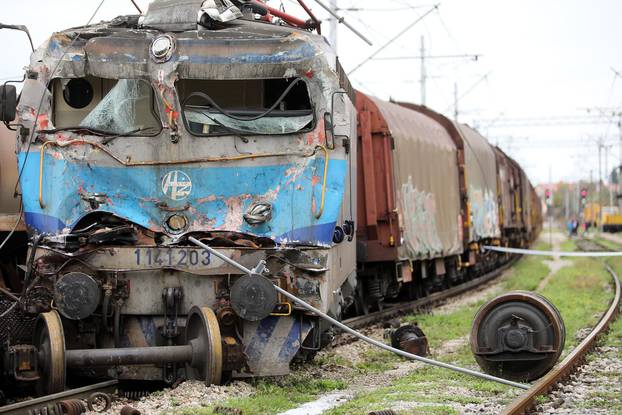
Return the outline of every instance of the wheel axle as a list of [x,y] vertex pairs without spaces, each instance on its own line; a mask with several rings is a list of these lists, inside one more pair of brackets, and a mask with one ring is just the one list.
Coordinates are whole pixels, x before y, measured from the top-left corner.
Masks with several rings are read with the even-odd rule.
[[531,381],[542,376],[552,368],[557,361],[563,349],[565,340],[565,330],[563,321],[557,309],[541,295],[524,291],[515,291],[497,297],[481,307],[474,319],[471,334],[471,348],[480,367],[487,373],[517,381]]
[[66,368],[174,363],[185,363],[188,378],[204,380],[208,385],[220,383],[222,375],[222,347],[220,330],[216,316],[210,308],[193,306],[188,315],[186,326],[186,345],[95,349],[80,349],[66,350],[62,323],[59,313],[54,310],[40,315],[35,329],[34,345],[37,349],[38,393],[44,395],[62,391],[65,386]]
[[193,346],[189,345],[181,345],[179,346],[164,346],[142,347],[118,348],[94,349],[82,349],[66,350],[66,364],[67,368],[81,367],[100,366],[135,365],[164,363],[191,363],[193,355]]

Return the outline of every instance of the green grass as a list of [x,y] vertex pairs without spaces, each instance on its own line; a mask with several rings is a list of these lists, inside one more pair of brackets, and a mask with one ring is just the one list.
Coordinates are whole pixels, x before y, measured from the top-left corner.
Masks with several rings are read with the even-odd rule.
[[[329,411],[326,415],[347,415],[366,414],[370,411],[391,408],[397,402],[409,402],[413,407],[403,413],[429,414],[446,413],[452,414],[460,412],[449,404],[454,403],[460,405],[482,403],[490,393],[495,394],[503,392],[507,387],[489,382],[475,380],[468,376],[429,366],[426,366],[408,375],[394,381],[391,385],[362,393],[343,405]],[[467,387],[478,396],[464,396],[465,383],[471,383]],[[442,382],[438,381],[442,378]]]
[[[622,397],[617,393],[613,393],[607,390],[592,393],[585,401],[581,402],[581,407],[585,408],[587,414],[591,408],[607,409],[608,413],[615,414],[622,414]],[[616,353],[617,358],[622,359],[622,318],[618,317],[611,325],[608,333],[600,343],[610,347],[617,347]],[[615,257],[607,260],[609,264],[619,276],[622,276],[622,258]],[[622,373],[608,373],[604,376],[615,382],[622,378]],[[609,241],[610,248],[619,250],[620,246]],[[588,357],[588,361],[593,358]]]
[[595,236],[595,241],[608,248],[612,250],[613,251],[618,251],[622,250],[622,245],[604,238],[597,236],[596,238]]
[[[494,397],[496,401],[507,403],[521,391],[503,385],[429,366],[424,367],[374,390],[362,392],[346,403],[327,412],[327,415],[366,414],[370,411],[398,407],[408,408],[397,412],[401,414],[457,414],[461,405],[486,401]],[[567,334],[566,351],[570,350],[577,342],[574,335],[580,328],[593,325],[598,319],[596,314],[603,311],[612,295],[608,286],[609,276],[595,260],[582,258],[572,260],[572,266],[562,268],[540,292],[557,306],[566,325]],[[302,371],[278,380],[264,380],[255,382],[256,392],[249,397],[229,399],[220,406],[241,409],[244,415],[273,414],[296,407],[328,391],[343,389],[348,386],[345,382],[304,377],[304,367]],[[463,305],[449,312],[413,315],[406,317],[406,321],[416,321],[425,332],[434,358],[472,368],[479,369],[467,344],[473,318],[480,306],[491,298],[483,298],[476,303]],[[361,354],[362,359],[354,363],[338,355],[324,354],[313,364],[346,368],[359,376],[373,375],[395,368],[402,359],[388,352],[371,349]],[[542,262],[551,258],[531,256],[522,258],[501,282],[502,292],[519,289],[534,291],[550,269]],[[612,328],[608,341],[622,343],[622,323],[618,322]],[[182,414],[217,415],[212,407],[183,410]],[[451,353],[438,351],[450,340],[462,339]],[[562,243],[562,250],[574,250],[572,241]],[[612,260],[622,275],[622,258]],[[534,249],[550,250],[549,244],[540,243]],[[600,402],[605,397],[595,396],[589,402]],[[472,397],[464,397],[464,389],[471,391]],[[404,401],[404,406],[395,404]]]
[[362,355],[363,359],[353,366],[361,373],[378,373],[385,372],[392,369],[395,369],[400,360],[400,357],[388,351],[376,349],[372,349],[365,351]]
[[566,240],[560,244],[560,251],[565,252],[572,252],[578,250],[574,241],[570,239],[568,239]]
[[323,354],[319,356],[316,356],[310,364],[323,367],[339,367],[352,368],[353,366],[352,361],[347,359],[342,356],[337,355],[333,354]]
[[[426,366],[402,378],[393,381],[390,385],[360,395],[343,405],[328,412],[327,415],[365,414],[372,410],[385,409],[391,407],[392,402],[399,401],[416,402],[416,412],[406,412],[427,414],[446,413],[450,414],[459,413],[456,409],[445,404],[452,402],[459,404],[478,403],[492,395],[505,397],[508,402],[516,395],[516,391],[506,386],[434,367]],[[477,302],[459,307],[451,312],[439,314],[432,313],[407,316],[404,320],[410,322],[416,321],[426,334],[433,356],[439,360],[477,369],[477,365],[470,350],[467,339],[471,328],[473,318],[480,306],[491,298],[484,298]],[[502,283],[504,291],[519,289],[534,290],[542,279],[549,273],[549,268],[543,263],[544,257],[525,257],[516,264]],[[439,355],[438,351],[448,340],[463,339],[455,351]],[[462,393],[456,393],[457,388],[466,388],[479,396],[466,398]],[[538,249],[549,249],[548,244],[539,244]],[[391,363],[396,359],[387,357]],[[438,405],[424,405],[433,402]]]
[[229,408],[235,408],[241,410],[244,415],[260,415],[273,414],[291,409],[314,399],[319,395],[330,391],[346,389],[347,385],[344,381],[327,379],[316,379],[293,374],[283,378],[265,379],[254,382],[256,390],[253,395],[246,397],[232,398],[218,404],[203,408],[189,408],[174,412],[185,415],[219,415],[219,411],[214,411],[215,406],[219,406],[224,409]]
[[[363,414],[371,410],[391,407],[391,402],[398,401],[417,402],[416,408],[425,408],[422,413],[434,413],[442,406],[425,404],[432,401],[445,406],[451,402],[463,404],[468,402],[461,402],[462,395],[452,388],[465,388],[475,393],[474,403],[495,396],[495,400],[507,403],[520,392],[503,385],[427,366],[370,393],[363,394],[343,405],[328,412],[329,415]],[[567,337],[565,350],[568,351],[578,343],[574,335],[581,328],[593,325],[599,318],[595,315],[604,310],[611,297],[611,292],[607,289],[608,275],[599,264],[593,260],[583,258],[572,261],[572,265],[561,269],[540,292],[557,306],[566,325]],[[449,340],[468,337],[474,315],[487,298],[473,304],[466,305],[446,314],[424,314],[406,317],[408,321],[417,321],[428,337],[432,353]],[[535,291],[542,279],[549,273],[549,269],[543,262],[549,257],[525,257],[515,265],[509,275],[502,283],[503,291],[520,289]],[[472,368],[478,368],[466,340],[455,352],[434,356],[440,360]],[[567,241],[562,244],[562,250],[571,251],[575,249],[573,241]],[[452,406],[444,408],[442,413],[458,413]],[[541,242],[535,249],[547,250],[551,247]],[[622,258],[619,265],[622,272]]]
[[540,293],[555,305],[560,312],[566,328],[566,350],[578,344],[575,335],[579,329],[592,326],[598,321],[600,313],[607,309],[612,293],[609,285],[610,277],[604,268],[595,260],[588,258],[575,258],[571,267],[564,267],[556,273],[555,277],[550,280]]
[[[542,279],[549,273],[549,268],[542,262],[549,257],[529,256],[522,259],[513,267],[510,277],[503,281],[503,287],[504,291],[523,290],[534,291]],[[544,244],[533,249],[546,250],[550,249],[549,244]]]

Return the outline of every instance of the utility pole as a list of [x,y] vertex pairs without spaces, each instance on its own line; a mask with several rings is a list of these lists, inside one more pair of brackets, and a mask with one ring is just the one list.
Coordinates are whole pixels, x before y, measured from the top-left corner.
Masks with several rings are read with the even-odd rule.
[[565,215],[564,215],[566,224],[568,222],[570,215],[570,208],[569,210],[570,204],[570,198],[571,186],[569,183],[566,189],[564,200],[565,200]]
[[424,36],[422,35],[420,39],[421,44],[420,47],[421,77],[420,81],[421,87],[421,105],[425,105],[426,99],[426,82],[425,59],[425,51]]
[[598,167],[597,190],[597,199],[599,207],[599,213],[598,217],[599,227],[600,232],[602,232],[602,208],[601,193],[602,171],[602,150],[603,146],[602,142],[602,138],[598,138]]
[[610,145],[604,147],[604,186],[606,187],[609,197],[609,206],[613,206],[613,196],[611,188],[611,176],[609,170],[608,158],[609,150],[614,146]]
[[457,82],[454,82],[454,118],[457,123],[458,119],[459,111],[458,108],[458,89]]
[[616,194],[618,205],[622,211],[622,200],[621,196],[622,190],[622,136],[622,112],[618,112],[618,125],[620,137],[619,151],[618,174],[617,194]]
[[592,192],[594,183],[593,182],[593,169],[590,169],[590,199],[590,203],[593,204],[593,197]]
[[549,208],[549,244],[552,250],[553,248],[553,194],[552,190],[553,184],[553,168],[549,163],[549,185],[551,189],[551,199],[549,203],[548,210]]
[[[337,46],[338,38],[338,27],[339,23],[336,17],[332,17],[330,20],[329,31],[330,29],[330,34],[329,41],[334,49],[336,54],[338,55],[338,50]],[[330,0],[330,9],[337,11],[338,9],[337,0]]]

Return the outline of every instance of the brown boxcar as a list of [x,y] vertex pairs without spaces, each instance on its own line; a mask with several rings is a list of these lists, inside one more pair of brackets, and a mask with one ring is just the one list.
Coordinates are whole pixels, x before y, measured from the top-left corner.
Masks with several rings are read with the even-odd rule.
[[520,240],[526,236],[521,213],[521,170],[517,163],[496,146],[494,149],[497,156],[497,178],[499,185],[499,221],[503,238],[511,245],[520,245]]
[[492,239],[500,237],[499,216],[497,200],[496,157],[492,148],[485,138],[476,131],[465,124],[457,125],[465,142],[466,185],[468,195],[469,225],[468,242],[475,242]]
[[451,137],[443,127],[429,117],[396,104],[369,97],[359,93],[357,97],[357,108],[359,115],[358,234],[359,245],[363,247],[361,260],[368,262],[401,259],[415,260],[437,258],[460,254],[462,250],[457,150]]
[[533,193],[533,188],[530,183],[528,178],[522,169],[520,173],[521,179],[521,216],[522,214],[524,228],[527,234],[530,235],[534,234],[536,230],[534,226],[531,208],[533,200],[532,191]]

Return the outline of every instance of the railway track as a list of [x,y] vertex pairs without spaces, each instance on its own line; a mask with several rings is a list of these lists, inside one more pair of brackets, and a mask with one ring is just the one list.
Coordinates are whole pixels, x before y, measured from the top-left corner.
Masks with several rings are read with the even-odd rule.
[[[475,288],[493,280],[514,264],[520,257],[516,256],[500,267],[482,276],[442,291],[431,294],[423,298],[390,306],[383,310],[344,320],[344,324],[356,329],[429,306],[446,300]],[[0,407],[0,415],[16,415],[20,414],[35,415],[52,415],[73,414],[70,409],[60,409],[59,405],[75,400],[87,400],[98,393],[111,394],[118,389],[120,383],[116,380],[108,381],[66,391]],[[76,414],[82,413],[76,410]]]
[[0,415],[77,415],[82,413],[87,407],[82,403],[82,399],[87,401],[88,409],[99,407],[103,408],[110,405],[110,394],[116,392],[119,382],[116,380],[111,380],[91,385],[65,391],[0,407]]
[[[556,384],[560,383],[570,375],[582,362],[584,358],[595,345],[597,340],[601,334],[605,333],[611,322],[613,322],[619,312],[621,296],[621,284],[618,276],[612,268],[607,264],[603,262],[606,269],[612,278],[615,293],[608,309],[588,336],[576,347],[570,352],[563,361],[547,374],[536,382],[531,388],[517,398],[506,407],[502,413],[504,415],[516,415],[526,413],[534,407],[536,397],[546,394],[554,388]],[[577,246],[583,251],[596,252],[605,250],[603,246],[592,240],[577,240]]]
[[513,265],[520,257],[516,256],[511,259],[500,267],[490,272],[472,280],[463,283],[442,291],[433,293],[417,300],[396,304],[382,310],[367,314],[343,320],[344,324],[354,329],[358,329],[387,319],[393,317],[417,310],[451,298],[491,281],[498,277],[502,273]]

